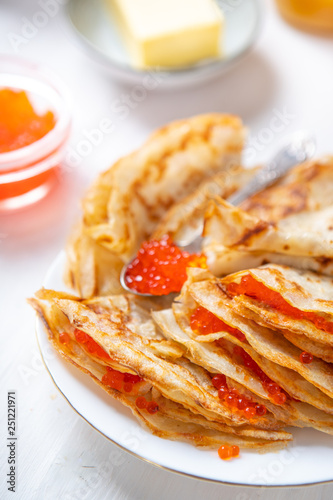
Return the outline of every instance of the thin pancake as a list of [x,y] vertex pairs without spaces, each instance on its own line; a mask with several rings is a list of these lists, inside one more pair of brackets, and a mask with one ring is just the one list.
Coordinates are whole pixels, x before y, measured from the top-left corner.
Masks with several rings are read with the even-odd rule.
[[[332,280],[328,277],[283,266],[269,264],[257,269],[252,269],[233,274],[221,280],[221,285],[227,291],[229,283],[239,283],[243,276],[250,275],[257,281],[277,293],[289,304],[298,310],[307,313],[314,313],[324,320],[333,324],[333,291]],[[313,322],[305,318],[300,319],[289,316],[280,310],[264,304],[264,303],[247,296],[241,295],[233,299],[255,313],[256,317],[260,317],[260,322],[274,329],[281,329],[303,334],[312,340],[333,346],[333,335],[317,327]]]
[[284,254],[292,256],[333,259],[333,254],[332,242],[333,238],[333,207],[330,206],[320,210],[298,214],[297,218],[288,218],[273,224],[259,219],[228,203],[217,196],[215,201],[211,201],[206,216],[205,236],[211,240],[210,244],[222,245],[235,251],[244,252],[271,253]]
[[227,198],[247,184],[258,169],[245,169],[237,165],[232,165],[229,169],[218,174],[203,182],[195,191],[185,198],[171,206],[158,225],[151,237],[154,239],[160,239],[164,234],[169,234],[174,241],[191,241],[194,237],[203,231],[204,219],[210,201],[217,196]]
[[311,364],[306,365],[300,361],[300,354],[303,352],[292,344],[276,331],[261,326],[248,319],[242,317],[238,312],[237,301],[229,299],[216,282],[200,282],[202,283],[192,284],[189,291],[194,299],[202,306],[210,311],[229,325],[241,331],[245,336],[250,345],[260,354],[267,359],[280,365],[295,371],[304,377],[306,380],[326,394],[331,398],[333,397],[333,366],[318,359],[314,358]]
[[[156,340],[153,340],[153,347],[150,346],[150,341],[140,335],[135,333],[125,326],[112,321],[104,314],[97,314],[86,305],[74,300],[58,299],[55,296],[52,302],[62,314],[68,318],[72,326],[85,332],[107,352],[115,363],[126,371],[131,371],[137,374],[156,388],[166,397],[179,403],[193,411],[210,419],[234,425],[246,425],[247,420],[235,414],[226,406],[221,403],[212,384],[209,389],[199,384],[201,369],[192,366],[193,374],[187,369],[175,363],[172,351],[170,362],[161,355],[156,356]],[[262,421],[265,428],[266,418],[260,417],[256,419],[256,424],[260,427]]]
[[[243,379],[241,375],[232,373],[232,377],[228,377],[228,366],[225,362],[225,350],[218,347],[214,344],[201,344],[192,340],[176,322],[171,310],[166,310],[153,313],[155,319],[166,336],[178,342],[187,349],[186,356],[190,358],[193,362],[201,365],[213,372],[224,373],[227,377],[230,383],[231,387],[235,388],[242,394],[251,400],[255,399],[260,404],[264,405],[279,419],[290,425],[301,427],[312,427],[316,429],[329,434],[333,434],[333,417],[324,412],[307,404],[288,399],[284,405],[277,405],[268,400],[269,395],[265,392],[263,398],[253,393],[253,388],[256,380],[259,385],[260,381],[256,375],[252,373]],[[235,358],[234,364],[238,372],[245,373],[244,366],[240,365]],[[328,397],[323,394],[323,398]]]
[[322,359],[328,363],[333,363],[333,348],[324,344],[319,342],[315,342],[306,337],[305,335],[297,334],[283,330],[281,332],[290,342],[298,347],[303,351],[310,353],[315,356]]
[[[173,304],[173,312],[178,325],[182,328],[191,339],[197,342],[213,342],[218,339],[225,339],[242,347],[258,365],[273,381],[277,383],[291,396],[296,399],[314,406],[323,411],[333,414],[333,400],[319,389],[293,370],[275,362],[275,354],[273,362],[269,359],[255,350],[252,345],[247,342],[242,342],[227,332],[223,331],[213,334],[203,335],[197,335],[188,325],[188,320],[191,312],[180,304]],[[231,326],[246,334],[245,330],[256,333],[258,326],[250,322],[244,322],[240,316],[235,314],[232,309],[227,309],[221,305],[220,299],[217,306],[214,303],[214,292],[211,287],[207,287],[200,283],[200,285],[194,286],[194,294],[201,306],[207,308]],[[266,352],[264,344],[262,352]],[[210,301],[205,300],[209,295]]]

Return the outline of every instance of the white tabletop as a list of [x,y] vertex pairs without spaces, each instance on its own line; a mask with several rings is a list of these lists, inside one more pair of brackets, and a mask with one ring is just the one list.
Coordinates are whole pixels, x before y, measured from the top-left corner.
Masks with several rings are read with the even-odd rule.
[[[247,159],[253,163],[269,157],[285,135],[299,128],[313,130],[317,136],[319,154],[332,152],[332,115],[331,106],[333,82],[333,38],[317,37],[299,32],[286,25],[278,16],[271,0],[262,3],[265,13],[263,31],[255,49],[236,67],[226,75],[203,86],[177,92],[149,92],[144,100],[128,110],[128,117],[121,118],[112,111],[112,106],[132,90],[114,82],[107,73],[86,55],[70,28],[61,8],[45,25],[17,48],[20,55],[44,63],[59,74],[68,86],[72,102],[74,121],[70,146],[75,150],[82,139],[106,118],[114,120],[115,130],[75,165],[68,168],[58,187],[42,202],[24,211],[0,216],[1,391],[0,498],[85,500],[96,499],[181,499],[222,498],[226,500],[280,500],[291,498],[297,500],[332,499],[333,484],[289,490],[230,487],[183,477],[154,467],[119,449],[93,429],[75,413],[53,384],[41,360],[34,332],[35,314],[24,301],[41,286],[44,276],[53,259],[64,246],[69,230],[79,214],[79,199],[89,182],[121,155],[140,145],[149,132],[171,120],[209,111],[230,112],[240,115],[251,130],[251,142]],[[0,4],[0,52],[15,53],[11,33],[20,34],[26,17],[29,21],[40,8],[38,1],[8,0]],[[18,479],[15,493],[8,492],[5,482],[8,471],[6,441],[6,412],[7,390],[17,390],[18,424]],[[282,116],[283,126],[274,129],[275,116]],[[58,6],[66,1],[54,0]]]

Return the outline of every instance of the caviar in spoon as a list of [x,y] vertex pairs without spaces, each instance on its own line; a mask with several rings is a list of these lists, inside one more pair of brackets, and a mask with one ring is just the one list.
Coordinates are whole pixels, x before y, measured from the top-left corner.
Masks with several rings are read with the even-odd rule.
[[[120,282],[124,289],[139,295],[151,296],[164,295],[174,292],[179,292],[186,279],[186,267],[198,267],[207,268],[206,259],[202,254],[191,254],[183,249],[201,245],[201,237],[193,232],[190,241],[183,241],[180,248],[173,243],[169,236],[165,236],[159,241],[152,240],[143,244],[136,258],[123,268],[120,275]],[[316,148],[315,140],[306,133],[300,131],[295,133],[285,146],[256,174],[248,184],[228,198],[229,203],[238,205],[249,197],[272,184],[285,174],[295,165],[303,162],[313,156]]]
[[193,267],[207,268],[206,258],[204,255],[196,253],[192,254],[186,251],[183,251],[172,242],[170,236],[166,235],[160,240],[151,240],[143,243],[137,255],[134,259],[127,267],[123,277],[123,283],[127,289],[135,293],[159,296],[175,292],[179,292],[187,278],[186,272],[186,268]]

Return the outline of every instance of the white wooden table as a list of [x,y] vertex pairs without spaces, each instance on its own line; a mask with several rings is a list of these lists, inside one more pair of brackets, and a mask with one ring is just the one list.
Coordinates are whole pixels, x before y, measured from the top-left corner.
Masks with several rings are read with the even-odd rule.
[[[232,112],[240,115],[251,129],[251,144],[247,153],[252,163],[267,158],[285,135],[299,128],[314,130],[317,136],[319,153],[333,152],[332,137],[333,39],[316,37],[293,30],[279,19],[271,0],[263,3],[265,14],[264,30],[256,47],[239,66],[223,77],[202,87],[171,93],[150,92],[145,99],[130,109],[125,119],[114,117],[110,107],[131,90],[113,82],[104,70],[86,56],[69,28],[61,8],[42,28],[17,49],[21,55],[45,63],[62,77],[71,92],[74,120],[71,147],[76,150],[80,141],[105,118],[115,119],[115,131],[107,136],[74,166],[68,169],[57,190],[41,203],[23,212],[0,216],[1,406],[0,499],[15,498],[26,500],[81,499],[147,500],[220,498],[226,500],[285,500],[291,498],[295,500],[332,499],[333,484],[291,490],[235,488],[191,479],[158,469],[120,450],[93,429],[73,411],[54,386],[41,361],[34,332],[35,316],[24,300],[38,289],[49,266],[64,244],[70,228],[79,213],[79,198],[93,177],[117,158],[140,144],[152,130],[170,120],[208,111]],[[0,5],[0,52],[15,53],[10,33],[20,34],[26,18],[31,20],[40,7],[37,1],[5,0]],[[15,493],[7,492],[6,406],[7,390],[17,390],[18,420],[18,479]]]

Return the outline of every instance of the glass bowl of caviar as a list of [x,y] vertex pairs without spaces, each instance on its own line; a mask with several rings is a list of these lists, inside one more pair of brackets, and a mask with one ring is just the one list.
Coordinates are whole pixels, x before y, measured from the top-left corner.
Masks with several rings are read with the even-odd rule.
[[58,77],[46,68],[17,56],[10,56],[2,55],[0,61],[0,211],[20,208],[40,200],[49,192],[58,176],[71,128],[71,114],[69,109],[66,89]]

